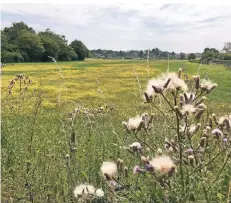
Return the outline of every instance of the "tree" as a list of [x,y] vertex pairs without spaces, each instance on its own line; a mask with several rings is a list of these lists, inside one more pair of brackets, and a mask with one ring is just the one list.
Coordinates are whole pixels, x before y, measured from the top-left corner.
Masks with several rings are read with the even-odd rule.
[[185,59],[185,55],[186,57],[185,53],[180,52],[182,53],[180,53],[180,58],[181,60]]
[[209,59],[213,59],[211,58],[215,59],[219,58],[219,51],[217,49],[213,48],[205,48],[203,53],[202,54],[202,58],[201,56],[202,60]]
[[188,60],[191,60],[196,58],[196,55],[194,53],[190,53],[188,56]]
[[140,51],[138,56],[140,57],[138,58],[142,58],[144,56],[144,52],[142,50]]
[[225,51],[225,53],[230,54],[231,54],[231,42],[227,42],[224,44],[223,51]]
[[41,59],[41,57],[44,51],[44,48],[41,42],[40,43],[40,38],[36,34],[26,31],[22,31],[19,35],[16,42],[19,50],[23,53],[25,62],[30,61],[40,61]]
[[89,49],[88,51],[87,47],[83,44],[84,43],[78,40],[75,40],[71,42],[70,47],[72,47],[76,54],[77,54],[78,58],[78,60],[84,60],[88,55]]

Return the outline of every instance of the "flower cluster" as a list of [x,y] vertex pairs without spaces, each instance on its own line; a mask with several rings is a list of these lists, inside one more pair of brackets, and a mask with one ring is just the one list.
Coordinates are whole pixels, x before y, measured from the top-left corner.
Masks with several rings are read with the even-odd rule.
[[95,198],[100,198],[104,196],[104,191],[101,189],[95,189],[94,186],[87,184],[81,184],[77,186],[74,190],[74,192],[73,192],[75,197],[82,200],[82,201],[86,201],[93,200]]
[[30,80],[28,76],[21,74],[17,75],[16,74],[15,78],[9,81],[8,89],[8,93],[11,94],[12,94],[12,91],[18,81],[19,84],[19,88],[21,92],[22,88],[25,92],[27,90],[29,85],[32,84],[32,80],[31,79]]
[[134,132],[139,132],[142,128],[146,131],[150,130],[152,127],[152,125],[153,115],[149,116],[149,114],[145,113],[144,112],[141,116],[137,116],[133,118],[130,118],[128,121],[128,122],[123,121],[122,123],[125,128],[129,133],[133,131]]

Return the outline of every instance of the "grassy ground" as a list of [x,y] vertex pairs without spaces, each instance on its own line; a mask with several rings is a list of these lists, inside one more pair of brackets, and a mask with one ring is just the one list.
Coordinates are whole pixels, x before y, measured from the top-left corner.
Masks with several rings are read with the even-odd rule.
[[[141,98],[143,89],[145,90],[148,79],[168,70],[168,61],[149,61],[148,69],[146,61],[106,60],[88,60],[83,62],[58,62],[60,69],[53,63],[8,64],[3,68],[2,83],[2,180],[2,200],[10,202],[69,202],[72,198],[72,192],[75,185],[85,181],[94,184],[98,187],[105,187],[99,174],[100,166],[103,160],[115,160],[121,156],[127,164],[132,157],[125,152],[120,150],[118,146],[128,145],[131,141],[125,133],[121,125],[122,121],[149,110]],[[216,91],[209,95],[206,104],[210,104],[209,112],[219,114],[231,112],[231,70],[223,66],[203,65],[198,72],[203,77],[207,77],[218,84]],[[9,96],[7,89],[10,80],[20,73],[29,76],[33,83],[23,95],[19,96],[19,83],[17,83]],[[190,63],[186,61],[169,61],[169,71],[177,71],[181,66],[190,77],[198,71],[198,64]],[[82,114],[77,116],[72,123],[68,118],[69,113],[79,106],[83,106],[96,116],[92,120]],[[162,142],[167,131],[161,131],[156,130],[154,134]],[[102,114],[97,112],[98,106],[103,106],[106,111]],[[71,164],[67,163],[66,154],[71,155]],[[113,106],[113,110],[111,110],[105,106]],[[133,166],[128,166],[131,171]]]

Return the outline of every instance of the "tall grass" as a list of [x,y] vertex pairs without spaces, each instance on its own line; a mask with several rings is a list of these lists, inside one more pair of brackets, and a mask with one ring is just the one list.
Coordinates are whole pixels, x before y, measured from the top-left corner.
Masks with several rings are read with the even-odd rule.
[[[174,139],[176,133],[174,129],[176,117],[170,113],[171,109],[160,98],[156,98],[157,102],[152,105],[144,103],[140,95],[140,87],[145,88],[147,81],[147,70],[151,77],[166,69],[167,62],[155,62],[149,61],[145,69],[145,61],[139,62],[107,62],[95,62],[72,64],[59,64],[62,68],[62,73],[65,78],[65,86],[63,86],[64,80],[56,73],[54,65],[39,64],[36,66],[24,65],[9,66],[3,74],[2,103],[2,201],[7,202],[79,202],[78,198],[74,197],[73,191],[77,185],[84,183],[92,184],[96,188],[102,188],[105,194],[104,198],[97,198],[88,201],[103,202],[190,202],[223,202],[228,201],[230,178],[230,160],[225,164],[226,151],[219,150],[214,143],[209,150],[206,160],[213,160],[206,170],[202,168],[194,171],[193,167],[187,166],[184,170],[183,184],[180,180],[180,168],[176,164],[176,172],[172,175],[171,180],[165,179],[164,185],[150,173],[138,174],[133,174],[133,166],[142,164],[140,152],[134,152],[128,147],[135,141],[141,142],[144,156],[154,157],[159,147],[164,151],[165,138]],[[218,83],[218,88],[207,98],[208,114],[214,113],[222,115],[231,110],[229,86],[230,70],[223,67],[212,68],[206,65],[201,71],[201,76],[205,73]],[[131,117],[144,112],[153,113],[152,128],[147,135],[143,130],[137,134],[128,134],[121,123]],[[101,173],[100,168],[104,161],[111,161],[116,162],[118,158],[122,159],[127,171],[126,177],[120,170],[115,178],[117,182],[116,188],[112,189]],[[14,79],[21,72],[27,75],[32,82],[30,85],[25,75],[15,81],[11,93],[7,87],[9,79]],[[196,72],[196,65],[186,63],[185,73],[191,75]],[[175,71],[181,66],[181,62],[169,62],[170,71]],[[205,114],[202,124],[206,125],[207,114]],[[169,180],[171,183],[171,190],[167,189]],[[77,66],[78,70],[73,73],[73,66]],[[137,79],[141,85],[137,89]],[[46,67],[46,70],[42,71],[40,67]],[[90,66],[90,68],[80,69],[85,66]],[[102,74],[96,74],[98,70]],[[198,138],[194,142],[199,143]],[[102,68],[96,69],[97,65]],[[98,92],[99,87],[102,92]]]

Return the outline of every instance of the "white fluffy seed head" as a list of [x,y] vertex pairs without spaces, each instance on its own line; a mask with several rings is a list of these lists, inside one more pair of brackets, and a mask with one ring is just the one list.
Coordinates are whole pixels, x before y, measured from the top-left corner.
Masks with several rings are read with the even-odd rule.
[[102,167],[101,165],[101,170],[103,174],[108,174],[106,175],[112,176],[116,174],[117,170],[117,165],[113,162],[103,162]]
[[150,165],[156,170],[161,171],[159,172],[163,172],[165,173],[170,171],[172,167],[174,167],[175,166],[173,162],[170,158],[169,156],[159,156],[155,158],[154,158],[150,161]]
[[104,191],[100,188],[101,189],[97,189],[96,192],[96,196],[99,197],[103,197],[104,195]]
[[74,191],[74,193],[73,191],[75,197],[79,197],[90,194],[90,195],[94,195],[95,193],[95,191],[94,186],[86,184],[81,184],[75,188]]
[[188,114],[188,115],[191,114],[196,113],[196,109],[197,110],[194,106],[195,105],[189,104],[184,104],[182,107],[182,113],[183,115]]

